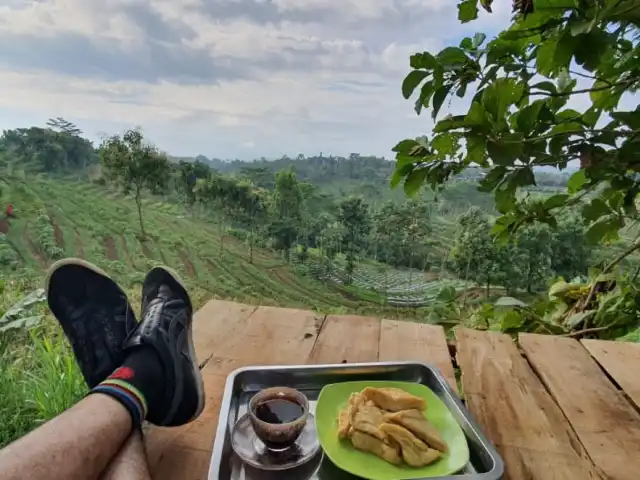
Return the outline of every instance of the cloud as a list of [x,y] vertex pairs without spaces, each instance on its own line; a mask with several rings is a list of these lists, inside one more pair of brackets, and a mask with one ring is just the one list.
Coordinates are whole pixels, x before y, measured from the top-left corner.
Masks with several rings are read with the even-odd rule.
[[[42,125],[48,116],[63,116],[75,121],[90,135],[140,125],[161,148],[179,154],[204,154],[222,157],[274,155],[319,152],[343,154],[353,151],[386,154],[399,139],[427,131],[432,123],[427,118],[416,118],[411,105],[400,94],[400,84],[408,69],[408,56],[415,51],[439,49],[480,28],[492,32],[508,22],[508,5],[498,7],[495,15],[485,15],[474,25],[458,24],[455,3],[448,0],[113,0],[49,0],[27,1],[11,0],[0,7],[0,110],[24,121]],[[0,124],[11,127],[11,118],[0,115]]]

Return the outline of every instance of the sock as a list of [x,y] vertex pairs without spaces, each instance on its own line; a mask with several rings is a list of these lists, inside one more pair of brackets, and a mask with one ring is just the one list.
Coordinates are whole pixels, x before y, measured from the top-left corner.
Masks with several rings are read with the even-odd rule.
[[110,396],[118,401],[128,410],[131,415],[134,427],[139,426],[146,417],[148,412],[148,400],[160,398],[162,394],[163,378],[163,370],[160,358],[152,348],[143,346],[132,351],[125,359],[123,365],[114,371],[109,377],[92,389],[91,393],[100,393]]

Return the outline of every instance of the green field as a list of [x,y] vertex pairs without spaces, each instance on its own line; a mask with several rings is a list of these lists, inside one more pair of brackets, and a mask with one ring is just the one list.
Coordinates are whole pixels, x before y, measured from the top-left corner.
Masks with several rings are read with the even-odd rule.
[[[17,218],[3,224],[8,245],[18,254],[17,270],[10,277],[21,277],[35,287],[42,277],[42,271],[57,258],[72,256],[84,258],[104,268],[128,290],[134,292],[148,269],[159,263],[167,264],[181,273],[190,288],[197,306],[211,298],[224,298],[249,303],[308,308],[328,313],[337,312],[376,313],[394,317],[416,317],[416,310],[382,306],[366,293],[372,287],[361,280],[347,293],[331,282],[321,282],[310,276],[300,275],[278,255],[267,249],[254,249],[253,263],[249,263],[249,250],[246,244],[231,236],[224,236],[222,253],[217,226],[202,216],[194,217],[179,205],[166,202],[161,198],[147,198],[144,207],[144,217],[149,236],[145,240],[140,237],[135,203],[129,198],[113,192],[100,184],[31,174],[28,179],[7,179],[0,181],[4,203],[11,202],[16,207]],[[407,273],[387,268],[387,277],[393,282]],[[371,269],[364,266],[358,275],[361,279]],[[385,275],[378,268],[375,275]],[[430,288],[438,288],[435,281]]]

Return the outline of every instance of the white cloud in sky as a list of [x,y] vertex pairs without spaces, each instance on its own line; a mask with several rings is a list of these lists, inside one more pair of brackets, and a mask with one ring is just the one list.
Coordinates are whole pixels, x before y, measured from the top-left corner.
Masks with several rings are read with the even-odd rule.
[[363,152],[390,156],[390,148],[402,138],[423,133],[433,125],[427,115],[416,117],[410,102],[403,99],[399,87],[408,70],[408,56],[415,51],[439,49],[479,30],[492,34],[509,24],[509,2],[496,2],[496,12],[468,25],[458,24],[456,2],[449,0],[37,0],[4,2],[0,7],[0,128],[43,124],[49,116],[62,116],[76,122],[92,138],[139,125],[160,148],[178,155],[202,154],[226,158],[306,154]]

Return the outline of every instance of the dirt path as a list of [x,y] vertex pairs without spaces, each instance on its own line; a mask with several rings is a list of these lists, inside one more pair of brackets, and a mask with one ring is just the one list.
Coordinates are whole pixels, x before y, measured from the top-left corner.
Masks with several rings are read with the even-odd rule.
[[1,233],[5,234],[9,232],[10,226],[9,222],[5,219],[0,219],[0,233]]
[[127,246],[126,238],[122,235],[120,235],[123,251],[125,255],[128,265],[135,268],[135,265],[133,261]]
[[49,214],[49,216],[54,233],[54,237],[57,248],[64,249],[64,238],[61,230],[59,226],[55,220],[55,217],[51,214]]
[[41,253],[39,248],[31,239],[28,234],[29,223],[27,222],[24,227],[23,236],[23,242],[27,245],[29,250],[31,254],[36,260],[39,266],[44,269],[48,268],[49,263],[45,257]]
[[178,250],[178,253],[188,275],[192,278],[197,278],[197,274],[195,268],[189,258],[187,253],[186,252],[182,250]]
[[115,242],[112,237],[106,236],[105,236],[103,240],[104,240],[104,244],[107,252],[107,258],[110,260],[119,260],[115,244]]
[[139,242],[141,246],[143,253],[148,259],[153,260],[154,258],[153,254],[146,241],[145,241],[138,239]]
[[76,255],[80,258],[84,259],[85,257],[84,251],[80,234],[76,228],[75,233],[75,245]]

